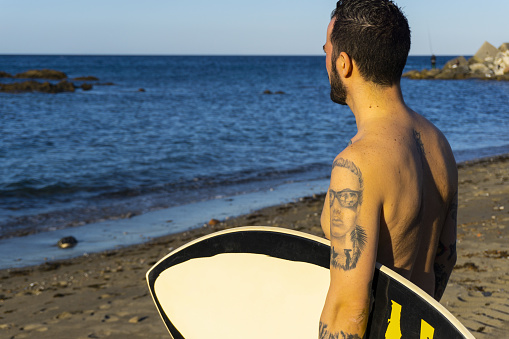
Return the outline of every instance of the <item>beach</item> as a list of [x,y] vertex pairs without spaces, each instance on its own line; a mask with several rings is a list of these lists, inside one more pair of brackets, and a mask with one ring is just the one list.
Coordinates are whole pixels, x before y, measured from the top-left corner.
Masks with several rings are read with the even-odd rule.
[[[283,227],[322,236],[319,219],[324,198],[323,194],[298,199],[294,202],[266,208],[238,217],[219,220],[216,224],[212,222],[198,229],[154,239],[147,243],[124,248],[31,267],[0,270],[0,338],[162,338],[169,337],[150,296],[145,279],[145,274],[149,268],[168,253],[189,241],[210,233],[232,227],[256,225]],[[467,327],[476,338],[498,338],[506,336],[509,326],[509,277],[507,244],[509,229],[509,154],[459,164],[458,260],[441,303]],[[215,214],[203,218],[212,220],[216,218]]]

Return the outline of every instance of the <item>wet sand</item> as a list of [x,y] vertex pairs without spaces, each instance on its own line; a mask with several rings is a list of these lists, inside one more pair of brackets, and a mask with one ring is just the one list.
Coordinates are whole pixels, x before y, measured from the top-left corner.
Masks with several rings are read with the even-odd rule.
[[[157,239],[145,244],[32,267],[0,271],[0,338],[165,338],[169,337],[149,294],[145,279],[145,273],[153,264],[172,250],[193,239],[222,229],[240,226],[257,225],[284,227],[322,236],[319,220],[324,196],[316,195],[291,203],[267,208],[236,218],[221,221],[215,225]],[[507,243],[509,230],[509,155],[505,155],[459,165],[460,181],[458,227],[458,261],[441,303],[454,315],[478,338],[504,338],[509,330],[509,252]]]

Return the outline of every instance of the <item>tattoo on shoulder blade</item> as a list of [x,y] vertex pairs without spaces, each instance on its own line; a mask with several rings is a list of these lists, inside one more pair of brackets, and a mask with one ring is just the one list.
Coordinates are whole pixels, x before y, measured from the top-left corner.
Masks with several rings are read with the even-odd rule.
[[328,325],[320,321],[319,328],[319,339],[361,339],[360,335],[354,334],[350,334],[342,332],[344,331],[334,333],[330,333],[328,329]]
[[418,132],[415,130],[413,130],[413,135],[415,140],[417,144],[419,153],[423,156],[425,155],[425,152],[423,142],[422,143],[420,132]]
[[331,240],[333,240],[333,245],[331,249],[331,267],[349,270],[355,268],[367,242],[367,235],[365,229],[361,226],[357,225],[357,218],[362,202],[364,184],[361,171],[352,161],[338,157],[334,162],[332,171],[339,180],[331,184],[329,191],[330,219]]

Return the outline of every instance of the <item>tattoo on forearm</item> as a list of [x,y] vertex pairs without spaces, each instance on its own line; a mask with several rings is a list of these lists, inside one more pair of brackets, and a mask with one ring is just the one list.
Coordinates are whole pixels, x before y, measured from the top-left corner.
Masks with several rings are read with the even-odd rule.
[[447,260],[451,260],[454,255],[456,255],[456,242],[454,243],[449,245],[449,250],[450,250]]
[[438,258],[442,256],[448,252],[447,260],[451,260],[456,253],[457,249],[455,248],[457,247],[456,242],[453,243],[448,246],[444,245],[440,240],[437,248],[436,257]]
[[458,203],[457,204],[458,198],[458,193],[457,190],[449,208],[449,213],[452,220],[454,220],[455,223],[457,223],[457,219]]
[[442,264],[435,263],[434,265],[435,283],[435,289],[434,298],[439,302],[444,292],[447,285],[449,279],[449,275],[445,268],[446,267]]
[[442,256],[447,253],[447,260],[451,260],[456,254],[457,249],[456,246],[456,233],[457,211],[458,206],[457,201],[457,191],[452,201],[449,208],[448,214],[450,218],[454,221],[454,236],[451,243],[447,246],[441,241],[439,242],[436,254],[437,258]]
[[449,245],[450,252],[448,258],[446,259],[450,260],[455,254],[456,256],[456,234],[458,205],[458,191],[456,191],[455,195],[451,203],[450,210],[450,216],[451,218],[454,222],[454,243]]
[[319,339],[361,339],[360,335],[354,334],[350,334],[342,332],[344,331],[334,333],[330,333],[328,329],[328,325],[323,323],[324,322],[320,322],[319,327]]
[[436,254],[436,257],[440,257],[446,253],[448,249],[447,248],[442,242],[443,241],[439,241]]
[[333,245],[331,249],[331,267],[345,270],[349,270],[355,268],[365,246],[367,241],[367,236],[364,228],[356,224],[359,211],[362,201],[364,184],[361,171],[353,162],[343,158],[339,158],[334,161],[333,168],[333,172],[336,171],[336,176],[340,178],[339,182],[332,185],[329,191],[330,218],[331,238]]
[[336,339],[339,337],[339,333],[334,334],[330,333],[328,329],[328,325],[327,325],[320,321],[319,326],[319,339]]

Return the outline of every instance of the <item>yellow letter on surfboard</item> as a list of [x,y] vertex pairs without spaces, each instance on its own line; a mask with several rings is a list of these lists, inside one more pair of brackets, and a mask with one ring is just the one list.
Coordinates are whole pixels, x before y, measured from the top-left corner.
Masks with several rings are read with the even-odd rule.
[[[399,339],[402,337],[401,330],[401,314],[402,306],[392,300],[391,299],[392,306],[391,315],[388,321],[388,325],[387,330],[385,336],[386,339]],[[421,324],[420,339],[433,339],[434,335],[434,328],[421,318]]]
[[387,323],[389,323],[385,336],[386,339],[400,339],[402,335],[401,334],[400,324],[401,316],[401,312],[402,306],[397,303],[391,300],[392,304],[391,316]]
[[421,328],[420,339],[433,339],[434,333],[434,328],[425,321],[422,318],[421,320]]

